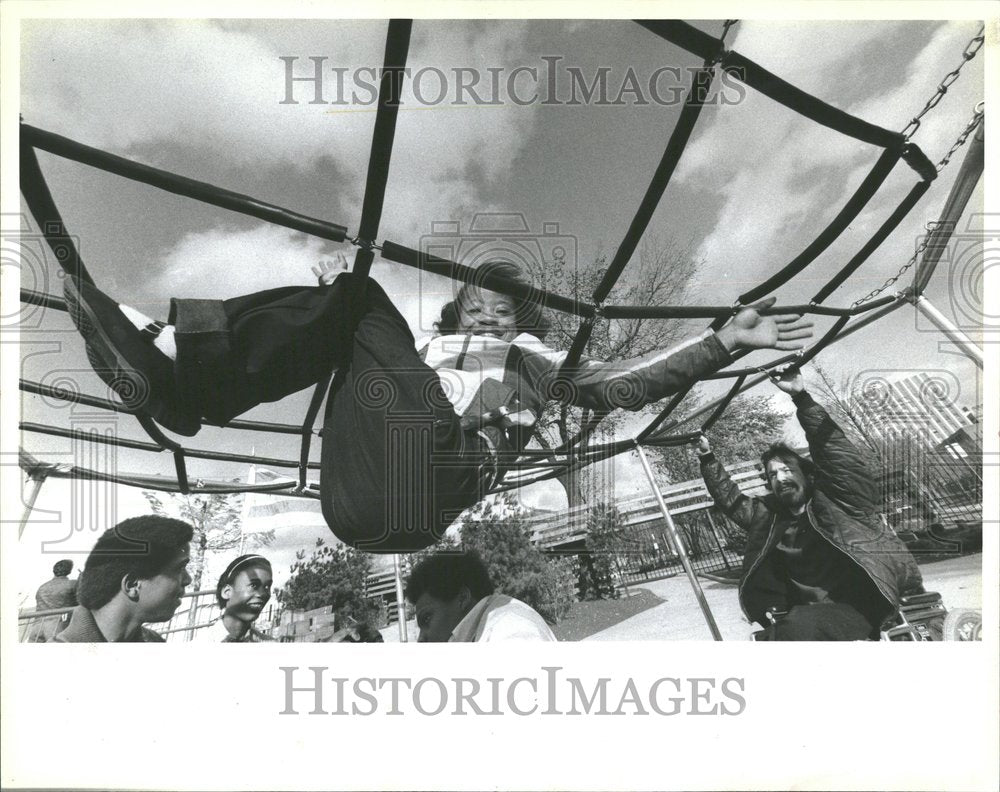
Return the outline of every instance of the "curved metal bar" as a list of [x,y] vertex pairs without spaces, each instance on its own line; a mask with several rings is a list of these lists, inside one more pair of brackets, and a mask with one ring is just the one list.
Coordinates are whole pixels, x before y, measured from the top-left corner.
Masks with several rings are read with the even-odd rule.
[[[23,379],[19,381],[19,386],[22,391],[71,403],[75,403],[111,411],[135,415],[136,411],[119,402],[83,394],[77,393]],[[234,420],[224,424],[205,424],[217,427],[282,434],[301,435],[304,429],[299,425],[243,420]]]
[[28,289],[20,288],[20,300],[22,303],[55,309],[60,311],[67,312],[68,308],[65,299],[49,294]]
[[[901,151],[905,140],[902,134],[878,126],[843,111],[798,88],[765,69],[755,62],[733,51],[725,51],[723,42],[685,22],[673,20],[635,20],[643,27],[670,42],[700,57],[707,59],[720,58],[722,65],[730,74],[766,96],[813,121],[843,134],[883,148],[895,148]],[[919,170],[918,156],[914,153],[914,168]]]
[[[153,453],[161,453],[167,449],[158,444],[126,438],[112,437],[88,432],[81,429],[67,429],[30,422],[22,422],[18,425],[20,430],[34,433],[85,441],[98,444],[109,445]],[[212,451],[201,449],[191,449],[183,448],[183,452],[189,458],[244,464],[262,464],[270,467],[297,468],[299,464],[295,460]],[[310,462],[308,468],[314,470],[320,469],[320,463]]]
[[[377,235],[383,207],[396,124],[413,20],[394,19],[389,21],[379,91],[377,108],[367,173],[366,186],[358,235],[361,241],[373,241]],[[359,273],[358,280],[363,281],[368,275],[367,270]]]
[[50,192],[34,151],[26,142],[22,134],[20,149],[20,190],[31,213],[60,266],[67,273],[93,285],[93,279],[87,270],[72,238],[68,232]]
[[721,56],[725,49],[722,40],[714,37],[685,22],[677,20],[633,20],[641,26],[681,48],[706,60],[713,60]]
[[[46,463],[38,463],[33,467],[36,472],[42,471],[47,476],[59,478],[95,480],[152,490],[170,492],[180,492],[178,482],[157,477],[128,474],[124,475],[115,475],[77,466]],[[231,482],[222,482],[213,480],[195,479],[193,491],[217,494],[261,493],[312,499],[318,499],[318,495],[311,491],[298,489],[293,482],[281,482],[256,485],[235,485]],[[22,449],[19,462],[20,466],[26,469],[26,461],[34,458]]]
[[[47,131],[22,123],[20,127],[22,147],[29,146],[136,181],[167,191],[321,238],[336,242],[344,242],[348,236],[346,227],[313,218],[219,187],[135,162]],[[22,190],[24,176],[22,171]]]
[[636,443],[639,444],[654,432],[670,415],[693,388],[695,383],[692,384],[675,394],[671,400],[661,412],[659,416],[652,421],[649,425],[636,436]]
[[917,183],[889,217],[859,251],[848,262],[812,299],[816,304],[822,302],[851,276],[857,270],[897,227],[900,223],[909,213],[930,187],[930,182],[922,181]]
[[683,108],[637,211],[631,222],[627,231],[593,296],[593,300],[597,305],[604,301],[631,259],[666,189],[693,131],[709,92],[714,76],[714,68],[703,68],[694,72],[691,85]]
[[486,272],[384,240],[381,250],[381,258],[419,269],[520,299],[538,303],[548,308],[584,318],[594,316],[596,307],[588,303],[548,292],[527,284],[510,280],[489,271]]
[[723,399],[719,406],[703,424],[701,428],[703,432],[709,430],[721,416],[732,400],[738,394],[746,379],[747,375],[743,375],[738,378],[728,393]]
[[857,216],[879,189],[899,159],[899,151],[888,148],[879,158],[862,183],[830,223],[800,254],[758,286],[744,293],[738,298],[738,302],[743,305],[749,304],[769,294],[803,270],[838,237]]

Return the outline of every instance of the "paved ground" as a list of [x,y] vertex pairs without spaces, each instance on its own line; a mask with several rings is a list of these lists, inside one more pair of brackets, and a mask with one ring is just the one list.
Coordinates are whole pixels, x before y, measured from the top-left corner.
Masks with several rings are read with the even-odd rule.
[[[711,640],[711,634],[686,576],[679,576],[644,584],[632,584],[632,588],[644,588],[666,601],[584,639],[588,641],[653,640]],[[982,554],[976,554],[960,558],[920,565],[927,590],[940,592],[948,608],[981,608],[982,594]],[[736,587],[702,579],[702,587],[724,640],[746,641],[752,631],[759,628],[746,623],[737,602]],[[394,624],[381,631],[386,642],[399,642],[398,626]],[[408,623],[410,640],[416,640],[417,630],[412,620]]]
[[[666,601],[661,604],[584,639],[609,641],[628,640],[711,640],[711,634],[686,576],[682,575],[641,585]],[[940,592],[948,608],[981,608],[982,554],[975,554],[961,558],[921,565],[926,590]],[[724,640],[747,640],[754,628],[746,622],[738,605],[735,586],[702,580],[702,587]]]

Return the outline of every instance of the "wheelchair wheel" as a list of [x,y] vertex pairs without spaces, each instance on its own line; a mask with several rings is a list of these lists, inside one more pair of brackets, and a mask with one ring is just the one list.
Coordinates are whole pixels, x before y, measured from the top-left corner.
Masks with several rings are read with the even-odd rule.
[[956,609],[948,612],[943,626],[944,640],[949,641],[981,641],[982,617],[981,611],[970,609]]

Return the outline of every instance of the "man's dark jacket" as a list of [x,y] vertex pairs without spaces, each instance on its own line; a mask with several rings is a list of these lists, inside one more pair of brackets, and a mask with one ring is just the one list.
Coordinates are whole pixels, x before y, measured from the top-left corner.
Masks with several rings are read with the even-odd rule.
[[[911,553],[879,516],[877,482],[858,451],[824,409],[806,391],[793,396],[798,417],[807,437],[811,458],[816,467],[812,496],[806,511],[814,529],[837,549],[845,553],[865,573],[870,585],[859,597],[863,614],[876,629],[897,609],[901,594],[922,590],[921,574]],[[749,533],[739,591],[740,604],[747,618],[765,625],[765,610],[775,604],[785,604],[787,596],[785,579],[776,563],[781,531],[775,529],[778,504],[772,493],[762,498],[745,496],[729,477],[721,463],[710,453],[701,457],[701,468],[707,487],[717,506]]]
[[[77,606],[72,613],[70,624],[52,640],[56,642],[85,643],[102,643],[107,641],[97,624],[92,611],[82,606]],[[154,631],[143,626],[121,641],[130,643],[153,642],[162,643],[165,639]]]

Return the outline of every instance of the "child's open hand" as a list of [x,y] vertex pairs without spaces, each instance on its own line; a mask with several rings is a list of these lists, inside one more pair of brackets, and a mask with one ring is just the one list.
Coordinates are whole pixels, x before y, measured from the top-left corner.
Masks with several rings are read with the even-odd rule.
[[765,348],[772,348],[785,351],[796,351],[802,349],[805,341],[812,336],[812,322],[796,314],[783,314],[763,316],[760,312],[775,305],[776,297],[770,297],[753,305],[742,308],[736,315],[731,322],[718,332],[718,337],[730,351],[740,348],[758,349]]
[[321,259],[317,264],[312,266],[312,270],[319,280],[320,285],[329,285],[333,283],[339,275],[348,271],[349,267],[346,257],[341,253],[336,253],[332,259]]

